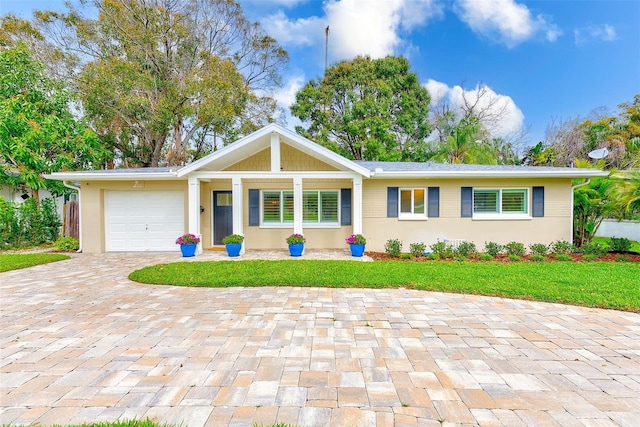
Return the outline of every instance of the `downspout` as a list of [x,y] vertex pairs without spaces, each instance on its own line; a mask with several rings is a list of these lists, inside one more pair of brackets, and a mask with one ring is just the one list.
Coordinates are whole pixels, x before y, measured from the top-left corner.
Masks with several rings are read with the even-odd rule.
[[574,193],[575,189],[589,184],[591,179],[589,178],[588,177],[587,181],[573,186],[571,188],[571,215],[570,236],[569,241],[573,244],[574,222]]
[[79,248],[76,252],[81,254],[82,250],[82,224],[81,201],[81,188],[70,184],[65,181],[62,181],[63,185],[67,188],[77,191],[78,197],[78,211],[79,225],[78,223],[79,229]]

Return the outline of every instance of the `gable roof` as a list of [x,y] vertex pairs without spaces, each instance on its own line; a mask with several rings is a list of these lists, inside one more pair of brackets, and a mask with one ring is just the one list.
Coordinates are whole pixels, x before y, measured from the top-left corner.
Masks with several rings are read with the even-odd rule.
[[463,164],[447,164],[428,162],[390,162],[368,161],[353,161],[370,170],[373,178],[407,178],[411,177],[438,178],[467,178],[471,177],[482,178],[572,178],[587,178],[601,176],[607,176],[608,172],[597,169],[557,167],[529,166],[487,165]]
[[339,170],[355,172],[366,177],[370,176],[370,170],[334,152],[277,124],[272,123],[244,137],[221,149],[202,158],[178,170],[177,176],[181,177],[198,170],[211,170],[220,171],[271,146],[271,135],[275,133],[279,135],[281,142],[334,167]]

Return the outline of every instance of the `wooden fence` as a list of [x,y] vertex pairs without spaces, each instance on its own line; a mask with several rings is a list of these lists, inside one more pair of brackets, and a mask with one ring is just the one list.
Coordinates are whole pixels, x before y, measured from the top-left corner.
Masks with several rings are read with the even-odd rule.
[[64,206],[63,230],[65,236],[71,236],[69,237],[79,238],[79,207],[77,201],[68,201]]

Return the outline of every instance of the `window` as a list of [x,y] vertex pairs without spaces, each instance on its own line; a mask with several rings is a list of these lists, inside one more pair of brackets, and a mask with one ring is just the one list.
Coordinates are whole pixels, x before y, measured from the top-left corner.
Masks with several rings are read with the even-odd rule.
[[474,216],[491,215],[528,215],[528,189],[473,189],[473,212]]
[[[306,224],[329,224],[334,225],[338,223],[339,219],[339,200],[338,191],[317,191],[304,191],[302,199],[302,210],[303,222]],[[262,191],[262,220],[264,224],[274,225],[277,224],[292,224],[294,219],[294,202],[293,191],[289,190],[282,191]]]
[[415,188],[411,189],[399,189],[400,208],[399,217],[402,218],[426,218],[426,189],[422,188]]

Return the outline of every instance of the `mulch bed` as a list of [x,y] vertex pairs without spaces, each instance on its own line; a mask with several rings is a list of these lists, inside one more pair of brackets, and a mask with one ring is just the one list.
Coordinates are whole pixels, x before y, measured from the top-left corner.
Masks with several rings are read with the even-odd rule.
[[[602,256],[595,260],[584,260],[582,254],[571,254],[572,261],[577,262],[592,262],[596,261],[603,262],[640,262],[640,254],[634,253],[617,253],[611,252]],[[445,259],[433,260],[426,256],[409,258],[395,257],[383,252],[366,252],[367,255],[376,261],[389,261],[428,262],[451,262],[456,261],[453,259]],[[509,260],[507,255],[502,254],[492,260],[494,262],[506,262],[504,263],[515,262]],[[521,260],[516,262],[540,262],[538,261],[531,261],[529,255],[524,255]],[[552,256],[548,256],[546,262],[567,262],[557,260]],[[475,258],[469,258],[465,261],[472,262],[488,262]]]

